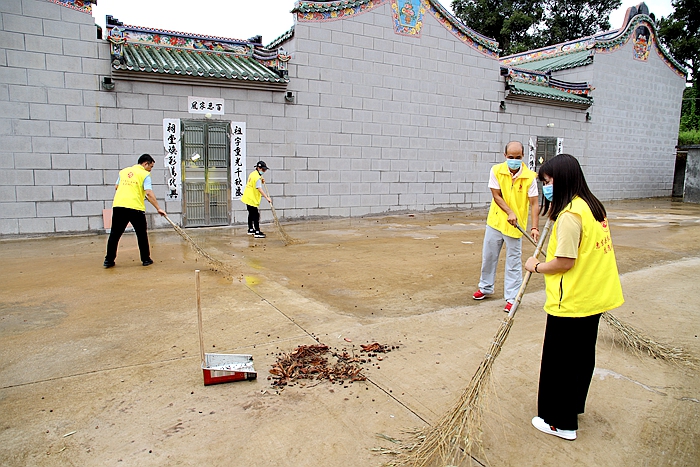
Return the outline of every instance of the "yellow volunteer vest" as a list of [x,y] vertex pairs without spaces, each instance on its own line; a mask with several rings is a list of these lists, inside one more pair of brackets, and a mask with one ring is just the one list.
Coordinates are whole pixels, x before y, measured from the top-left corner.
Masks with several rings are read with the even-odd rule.
[[145,212],[145,191],[143,187],[145,178],[151,174],[142,165],[138,164],[131,167],[124,169],[119,172],[119,184],[114,197],[113,203],[113,207],[122,207],[129,208]]
[[[620,306],[624,301],[607,218],[602,222],[598,222],[593,216],[587,202],[576,196],[562,213],[569,211],[580,216],[582,220],[582,233],[577,258],[573,267],[565,273],[545,275],[546,289],[546,301],[544,309],[548,314],[566,317],[584,317],[602,313]],[[551,234],[547,251],[547,261],[553,260],[557,245],[557,222],[555,222]]]
[[257,181],[262,177],[256,169],[249,175],[241,200],[245,204],[252,206],[259,207],[262,198],[262,194],[260,192],[256,187]]
[[[494,166],[494,172],[498,181],[504,201],[515,213],[519,224],[526,230],[529,210],[529,203],[528,190],[536,177],[536,173],[523,165],[520,175],[514,180],[506,162]],[[521,232],[507,222],[508,217],[506,213],[492,200],[487,219],[487,225],[510,237],[519,238],[522,236]]]

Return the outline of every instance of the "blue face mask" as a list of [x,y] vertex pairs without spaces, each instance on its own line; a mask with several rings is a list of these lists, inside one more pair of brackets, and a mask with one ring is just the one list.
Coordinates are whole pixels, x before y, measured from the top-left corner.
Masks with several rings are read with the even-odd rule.
[[542,193],[545,198],[549,201],[551,202],[553,198],[553,185],[549,184],[550,185],[544,185],[542,188]]
[[509,169],[513,170],[517,170],[521,167],[522,163],[522,160],[518,159],[507,159],[506,161],[509,168]]

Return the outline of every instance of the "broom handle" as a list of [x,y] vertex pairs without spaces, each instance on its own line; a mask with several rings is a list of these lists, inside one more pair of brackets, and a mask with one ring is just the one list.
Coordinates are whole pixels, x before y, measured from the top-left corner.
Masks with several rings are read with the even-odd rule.
[[[512,318],[517,310],[521,301],[528,283],[532,274],[530,271],[526,271],[525,277],[514,302],[508,315],[509,318]],[[533,256],[537,258],[540,254],[545,240],[548,235],[553,223],[552,219],[548,219],[543,229],[542,233],[536,246],[535,253],[534,251]],[[518,225],[518,227],[522,232],[522,230]]]
[[176,226],[172,220],[166,215],[164,216],[167,221],[172,225],[170,226],[176,227]]
[[[262,184],[264,189],[265,194],[268,196],[269,199],[269,191],[268,191],[266,183],[263,180]],[[270,204],[272,207],[272,203],[270,200]]]
[[196,301],[198,321],[198,328],[200,348],[200,352],[202,367],[204,367],[205,363],[205,353],[203,337],[203,329],[201,304],[200,285],[200,270],[195,270],[195,279],[196,297]]
[[516,227],[530,242],[531,243],[536,247],[538,246],[537,241],[536,243],[532,237],[519,225],[521,224],[516,223]]

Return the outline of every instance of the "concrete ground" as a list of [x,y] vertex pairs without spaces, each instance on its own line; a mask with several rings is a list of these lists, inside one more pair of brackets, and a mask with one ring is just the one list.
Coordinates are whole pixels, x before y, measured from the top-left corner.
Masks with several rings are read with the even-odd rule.
[[[187,230],[199,246],[240,274],[232,281],[209,269],[171,229],[150,232],[154,265],[142,268],[133,233],[123,236],[115,269],[102,269],[106,236],[2,240],[0,249],[0,466],[27,466],[377,466],[392,459],[372,450],[395,447],[376,433],[397,438],[442,416],[466,387],[503,319],[501,263],[495,297],[478,303],[470,299],[478,281],[485,212],[444,212],[305,222],[283,225],[290,235],[307,243],[285,247],[272,225],[267,226],[268,239],[251,239],[242,227]],[[601,322],[596,370],[576,441],[570,442],[537,432],[529,423],[536,410],[538,371],[545,316],[542,276],[533,276],[502,352],[495,362],[483,426],[483,450],[475,455],[474,465],[700,466],[700,377],[697,370],[633,355],[615,345],[612,332]],[[626,301],[613,315],[658,339],[700,356],[697,302],[700,298],[700,206],[664,199],[606,202]],[[366,382],[342,383],[307,381],[280,389],[272,387],[268,372],[280,354],[317,340],[334,348],[358,352],[362,343],[377,342],[399,348],[365,365]],[[200,268],[206,352],[253,354],[258,379],[204,387],[201,371],[193,270]],[[524,243],[524,256],[533,250]]]

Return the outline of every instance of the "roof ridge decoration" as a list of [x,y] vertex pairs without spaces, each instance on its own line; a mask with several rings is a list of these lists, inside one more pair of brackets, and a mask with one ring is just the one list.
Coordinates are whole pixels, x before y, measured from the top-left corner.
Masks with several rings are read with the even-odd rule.
[[[367,12],[388,2],[390,0],[340,0],[324,2],[317,2],[300,0],[291,12],[296,14],[297,21],[302,22],[333,21],[353,16]],[[428,12],[452,34],[464,43],[485,55],[497,58],[500,52],[497,41],[481,34],[463,24],[436,0],[412,0],[413,9],[416,14],[415,2],[420,1],[420,9]],[[417,30],[412,35],[410,27],[405,30],[395,25],[397,33],[416,36],[420,34],[421,25],[412,26]],[[395,24],[400,20],[396,18],[401,9],[397,4],[401,2],[405,4],[405,0],[391,0]]]
[[515,66],[521,64],[534,62],[580,52],[586,50],[592,50],[591,54],[595,53],[596,42],[592,35],[587,37],[538,49],[508,56],[501,58],[500,61],[503,65]]
[[187,49],[206,50],[252,55],[253,46],[260,42],[253,42],[253,38],[245,40],[187,33],[160,29],[126,25],[108,15],[106,25],[108,33],[108,41],[114,28],[120,29],[114,33],[119,34],[125,42],[182,48]]
[[49,0],[50,2],[88,14],[92,15],[92,5],[97,4],[97,0]]
[[[596,53],[611,53],[626,45],[631,37],[635,43],[633,49],[633,59],[646,61],[653,44],[655,46],[658,56],[677,74],[682,77],[686,77],[687,72],[683,66],[673,58],[663,45],[658,42],[658,33],[653,19],[647,15],[648,9],[644,3],[640,3],[637,7],[629,7],[624,25],[617,30],[601,32],[594,35],[534,50],[508,56],[500,59],[502,64],[508,66],[516,66],[557,57],[574,53],[587,49],[591,49],[591,57]],[[591,61],[581,62],[576,61],[571,63],[571,68],[591,63]]]
[[506,99],[519,101],[540,103],[574,108],[583,109],[588,108],[594,102],[590,93],[594,88],[587,83],[575,83],[552,79],[551,73],[547,72],[505,67],[501,67],[501,75],[505,77]]
[[494,39],[481,34],[465,25],[451,13],[437,0],[423,0],[430,5],[428,10],[447,30],[461,41],[485,55],[498,58],[500,51],[498,42]]
[[252,81],[282,85],[289,82],[287,68],[290,57],[283,48],[269,49],[262,46],[260,35],[244,41],[213,36],[206,36],[125,25],[109,15],[106,24],[108,31],[107,40],[111,45],[112,68],[121,72],[138,73],[153,73],[194,77],[217,78],[225,78],[236,81]]
[[[687,74],[685,67],[678,62],[662,44],[658,42],[658,32],[653,19],[649,16],[645,14],[637,14],[624,26],[618,30],[618,35],[605,39],[602,38],[596,41],[596,49],[602,53],[608,53],[613,52],[625,45],[630,39],[634,37],[635,45],[634,49],[635,59],[646,61],[650,49],[654,44],[658,55],[677,75],[685,78]],[[645,27],[649,29],[649,36],[642,42],[640,39],[643,34],[638,30]]]
[[513,68],[501,67],[501,75],[505,76],[507,84],[518,83],[524,83],[546,87],[551,87],[567,93],[589,97],[590,93],[594,88],[589,83],[576,83],[559,80],[552,78],[550,74],[545,72]]
[[291,12],[296,14],[297,21],[306,22],[332,21],[358,15],[369,11],[388,2],[390,0],[341,0],[322,2],[307,1],[301,0],[295,6]]
[[277,47],[288,40],[292,38],[294,34],[294,25],[290,29],[268,44],[265,48],[269,49],[273,49]]

